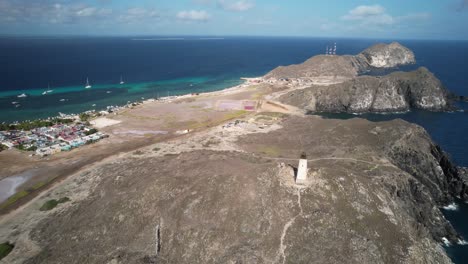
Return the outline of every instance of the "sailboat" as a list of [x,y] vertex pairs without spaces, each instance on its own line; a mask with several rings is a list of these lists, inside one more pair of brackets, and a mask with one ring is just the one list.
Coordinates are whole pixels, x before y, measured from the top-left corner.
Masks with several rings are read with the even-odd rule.
[[48,83],[48,91],[47,89],[46,93],[49,93],[54,92],[52,91],[54,90],[50,89],[50,85]]
[[48,89],[41,94],[44,95],[45,95],[52,92],[54,91],[50,89],[50,85],[48,83]]
[[122,78],[122,75],[120,78],[120,85],[123,85],[125,83]]
[[87,77],[85,89],[87,89],[92,88],[92,87],[89,82],[89,80]]

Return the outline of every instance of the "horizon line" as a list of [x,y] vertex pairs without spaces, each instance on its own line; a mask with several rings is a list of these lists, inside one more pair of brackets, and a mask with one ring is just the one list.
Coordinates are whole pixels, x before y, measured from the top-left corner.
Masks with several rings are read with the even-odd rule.
[[241,38],[239,37],[247,38],[293,38],[316,39],[338,39],[361,40],[398,40],[421,41],[468,41],[468,39],[442,39],[420,38],[409,38],[397,37],[393,38],[385,37],[354,37],[332,36],[318,36],[296,35],[236,35],[238,34],[229,35],[207,34],[208,35],[200,34],[176,34],[172,35],[166,34],[114,34],[116,35],[108,34],[101,35],[95,34],[4,34],[0,33],[0,38],[9,37],[28,38],[61,38],[65,37],[82,38],[126,38],[149,37],[162,37],[169,38],[173,37],[204,38],[208,37],[213,38]]

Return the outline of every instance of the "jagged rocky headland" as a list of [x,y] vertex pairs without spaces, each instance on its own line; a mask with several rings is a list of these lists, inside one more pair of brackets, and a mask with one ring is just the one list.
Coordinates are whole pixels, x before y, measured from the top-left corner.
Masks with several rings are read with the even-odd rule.
[[411,72],[395,72],[382,76],[368,76],[364,74],[376,68],[388,69],[403,65],[415,63],[415,57],[412,51],[396,43],[386,44],[378,44],[369,48],[355,56],[318,55],[301,64],[277,68],[265,76],[266,80],[279,79],[297,83],[300,88],[283,95],[279,100],[285,103],[296,106],[311,112],[344,112],[349,113],[380,112],[396,112],[407,111],[411,109],[421,109],[435,111],[445,111],[454,109],[452,102],[455,98],[429,70],[423,67]]
[[344,82],[327,86],[323,86],[315,85],[308,88],[296,90],[282,96],[280,100],[284,103],[297,106],[311,112],[343,112],[352,113],[375,112],[398,112],[407,111],[411,109],[420,109],[436,111],[441,111],[453,109],[448,91],[443,87],[441,83],[428,69],[423,67],[411,72],[396,72],[383,76],[360,76]]

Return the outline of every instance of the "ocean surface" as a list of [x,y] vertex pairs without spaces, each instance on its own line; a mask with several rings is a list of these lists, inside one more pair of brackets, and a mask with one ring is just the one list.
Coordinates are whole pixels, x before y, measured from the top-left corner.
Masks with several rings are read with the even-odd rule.
[[[287,38],[253,37],[228,37],[220,38],[198,37],[168,37],[153,37],[85,38],[63,37],[44,38],[12,37],[0,37],[0,122],[10,122],[55,116],[59,113],[76,113],[92,109],[100,110],[110,105],[120,105],[143,98],[151,98],[224,89],[241,83],[240,77],[251,77],[263,75],[277,66],[300,63],[312,56],[324,53],[325,47],[337,42],[337,54],[356,54],[373,44],[390,40],[356,39]],[[447,88],[459,95],[468,96],[468,41],[432,41],[398,40],[415,52],[418,64],[402,68],[402,70],[412,70],[419,66],[426,66],[442,81]],[[459,166],[468,166],[468,112],[436,113],[421,111],[413,111],[405,114],[372,115],[360,116],[373,121],[389,120],[399,118],[422,125]],[[468,204],[459,204],[457,211],[444,211],[446,216],[460,233],[468,240]],[[451,246],[447,250],[456,263],[461,263],[468,258],[468,246]],[[84,89],[87,77],[92,89]],[[468,104],[460,103],[459,108],[468,110]],[[17,98],[22,93],[27,94],[26,98]],[[126,84],[119,85],[121,76]],[[349,116],[335,116],[335,118],[349,118]],[[54,92],[42,95],[48,89]]]

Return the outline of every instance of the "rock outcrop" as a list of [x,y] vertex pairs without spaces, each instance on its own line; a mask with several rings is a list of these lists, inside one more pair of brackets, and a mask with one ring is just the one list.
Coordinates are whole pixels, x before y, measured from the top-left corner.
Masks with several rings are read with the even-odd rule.
[[311,112],[342,112],[353,113],[376,112],[394,112],[407,111],[412,108],[436,111],[442,111],[452,109],[451,103],[450,94],[441,83],[428,69],[422,67],[417,70],[412,72],[396,72],[382,77],[370,76],[360,76],[342,83],[335,84],[328,86],[312,86],[308,88],[293,91],[282,96],[280,100],[284,103],[296,106]]
[[415,56],[412,51],[398,43],[395,42],[390,44],[377,44],[354,56],[350,55],[339,56],[335,55],[321,55],[315,56],[309,59],[302,64],[278,67],[264,76],[265,79],[295,79],[316,80],[324,79],[333,80],[337,82],[350,79],[368,71],[373,68],[392,68],[397,66],[415,63]]
[[367,71],[368,67],[368,64],[364,56],[354,56],[346,55],[342,56],[318,55],[309,59],[302,64],[278,67],[263,77],[269,79],[309,79],[314,80],[321,79],[328,80],[330,79],[340,81],[348,80],[357,76],[361,73]]
[[376,68],[392,68],[397,66],[402,65],[412,64],[416,62],[414,53],[409,49],[403,46],[396,42],[389,44],[377,44],[365,50],[358,55],[360,56],[364,56],[369,65]]

